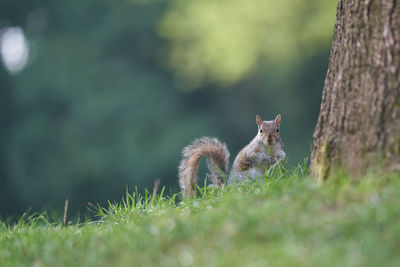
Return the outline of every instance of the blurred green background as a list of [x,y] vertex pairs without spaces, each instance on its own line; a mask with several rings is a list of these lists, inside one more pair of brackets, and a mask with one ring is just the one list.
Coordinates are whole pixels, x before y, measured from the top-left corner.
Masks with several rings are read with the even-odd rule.
[[124,0],[117,1],[95,0],[73,1],[28,0],[2,0],[0,11],[0,128],[0,216],[19,215],[30,208],[34,210],[47,209],[62,212],[65,198],[70,199],[70,212],[83,214],[87,211],[87,202],[104,204],[108,200],[119,200],[127,188],[151,189],[155,179],[160,179],[169,191],[177,192],[177,171],[181,149],[197,136],[217,136],[226,142],[233,156],[256,135],[255,115],[260,114],[264,120],[272,120],[278,112],[282,114],[281,133],[290,165],[294,165],[309,155],[314,127],[317,119],[335,19],[336,0],[249,0],[245,1],[235,0]]

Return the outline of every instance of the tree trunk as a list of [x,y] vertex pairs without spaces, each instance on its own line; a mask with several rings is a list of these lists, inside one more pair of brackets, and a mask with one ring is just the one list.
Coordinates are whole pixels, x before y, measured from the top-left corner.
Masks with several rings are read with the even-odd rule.
[[383,167],[385,171],[400,170],[400,75],[400,3],[396,0],[339,0],[337,11],[337,18],[328,70],[323,91],[320,113],[314,134],[314,141],[311,159],[311,173],[319,180],[325,179],[339,169],[348,171],[355,175],[361,175],[370,167],[376,168]]

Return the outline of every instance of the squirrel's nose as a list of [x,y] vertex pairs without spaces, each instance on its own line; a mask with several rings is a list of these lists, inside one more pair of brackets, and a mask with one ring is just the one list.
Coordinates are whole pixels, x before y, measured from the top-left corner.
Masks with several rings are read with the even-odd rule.
[[270,144],[272,141],[272,136],[270,135],[268,135],[268,138],[267,140]]

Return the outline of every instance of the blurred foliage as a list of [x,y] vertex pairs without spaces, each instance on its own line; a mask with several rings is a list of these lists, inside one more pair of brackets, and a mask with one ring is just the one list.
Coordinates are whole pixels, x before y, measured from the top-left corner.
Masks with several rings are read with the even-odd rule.
[[174,0],[171,4],[163,18],[161,25],[161,34],[169,41],[168,58],[170,67],[174,69],[185,84],[195,86],[200,84],[205,80],[216,82],[221,85],[230,85],[241,80],[252,70],[257,67],[260,61],[282,68],[326,45],[332,34],[331,30],[335,19],[332,13],[337,1],[301,0],[283,0],[279,1],[269,0],[248,0],[244,2],[240,0],[225,0],[221,1],[207,0],[194,0],[184,1]]
[[[78,2],[39,0],[7,0],[0,10],[0,28],[18,26],[23,28],[29,41],[31,50],[29,63],[21,73],[9,74],[4,67],[0,67],[0,207],[0,215],[19,214],[30,207],[62,210],[65,198],[70,198],[70,210],[85,210],[87,201],[103,203],[107,200],[118,200],[127,187],[151,188],[155,179],[160,178],[163,185],[176,189],[176,169],[179,162],[181,149],[194,138],[206,135],[219,137],[227,143],[232,155],[252,139],[256,132],[255,115],[259,114],[265,119],[273,119],[279,111],[282,115],[282,134],[290,164],[295,164],[309,153],[311,138],[318,113],[335,13],[334,2],[300,1],[293,2],[253,1],[241,5],[238,1],[125,1],[87,0]],[[176,73],[165,67],[170,63]]]

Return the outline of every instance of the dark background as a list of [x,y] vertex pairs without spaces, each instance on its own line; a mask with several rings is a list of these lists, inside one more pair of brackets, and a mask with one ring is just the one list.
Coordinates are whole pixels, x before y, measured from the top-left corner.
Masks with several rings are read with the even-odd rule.
[[[282,114],[281,135],[285,144],[289,167],[295,165],[309,155],[314,127],[317,119],[333,30],[336,1],[274,1],[270,0],[182,1],[140,0],[120,1],[93,0],[77,1],[29,1],[1,0],[0,17],[0,44],[2,63],[0,67],[0,211],[1,217],[18,216],[30,208],[36,211],[47,209],[62,213],[65,198],[69,198],[71,214],[87,213],[87,202],[105,204],[107,200],[119,201],[126,190],[152,188],[155,179],[160,179],[167,192],[177,192],[177,171],[181,149],[197,136],[217,136],[226,142],[231,153],[231,163],[237,152],[256,135],[255,115],[260,114],[264,120],[273,120],[278,113]],[[10,31],[25,36],[28,61],[18,60],[20,53],[12,50],[19,45],[17,40],[10,48]],[[13,67],[5,59],[11,55],[18,65]]]

